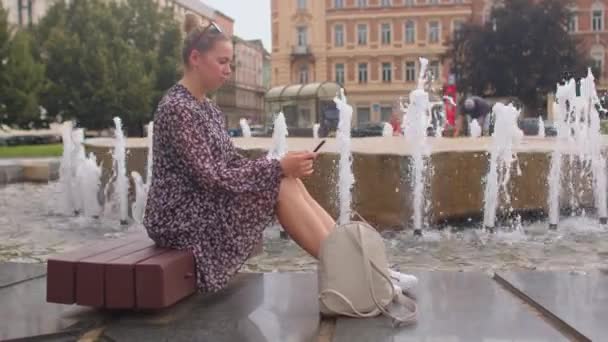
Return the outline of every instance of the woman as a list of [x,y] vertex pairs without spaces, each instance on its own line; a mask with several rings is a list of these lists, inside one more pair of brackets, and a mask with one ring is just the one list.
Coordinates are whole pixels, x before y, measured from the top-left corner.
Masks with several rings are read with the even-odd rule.
[[213,23],[203,28],[199,26],[194,16],[187,16],[185,28],[187,32],[182,53],[185,71],[182,79],[167,92],[159,104],[154,120],[153,177],[146,208],[144,224],[150,236],[159,246],[191,250],[195,257],[198,289],[205,292],[214,292],[223,288],[251,254],[255,246],[261,241],[263,229],[276,218],[293,240],[314,257],[318,256],[320,244],[335,225],[335,221],[308,193],[299,178],[312,175],[315,153],[307,152],[289,153],[280,160],[246,159],[238,154],[226,131],[223,113],[205,96],[218,88],[230,77],[233,49],[230,39]]

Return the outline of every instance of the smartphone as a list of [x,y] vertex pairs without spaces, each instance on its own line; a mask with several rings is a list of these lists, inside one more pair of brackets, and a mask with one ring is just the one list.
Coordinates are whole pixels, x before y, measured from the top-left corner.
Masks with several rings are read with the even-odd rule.
[[323,140],[321,141],[320,142],[313,151],[314,152],[316,153],[325,143],[327,141]]

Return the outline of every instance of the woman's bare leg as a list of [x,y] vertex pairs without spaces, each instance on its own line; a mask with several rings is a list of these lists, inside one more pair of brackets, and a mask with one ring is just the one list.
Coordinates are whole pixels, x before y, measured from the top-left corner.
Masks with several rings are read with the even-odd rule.
[[328,233],[332,231],[336,224],[335,221],[329,214],[310,194],[303,183],[300,179],[296,179],[301,192],[306,200],[316,213],[317,215],[322,221]]
[[325,227],[325,225],[316,212],[306,199],[298,185],[298,180],[293,178],[285,178],[281,181],[277,209],[277,215],[280,223],[285,230],[297,244],[305,250],[312,256],[317,259],[321,242],[326,238],[329,233]]

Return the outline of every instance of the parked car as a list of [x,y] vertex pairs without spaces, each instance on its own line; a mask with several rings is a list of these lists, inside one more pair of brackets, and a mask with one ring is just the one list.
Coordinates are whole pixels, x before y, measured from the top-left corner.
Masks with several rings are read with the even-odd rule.
[[252,137],[263,137],[268,135],[267,131],[266,130],[263,125],[251,125],[250,128]]
[[[272,133],[271,132],[269,133],[267,129],[262,125],[252,125],[250,126],[251,136],[254,137],[261,137],[268,136]],[[228,129],[228,134],[232,137],[239,137],[243,136],[241,128],[230,128],[232,129]]]
[[242,136],[242,130],[239,128],[230,128],[232,129],[228,129],[228,134],[232,137],[238,137]]
[[351,129],[351,137],[363,137],[382,136],[384,126],[384,122],[368,122]]

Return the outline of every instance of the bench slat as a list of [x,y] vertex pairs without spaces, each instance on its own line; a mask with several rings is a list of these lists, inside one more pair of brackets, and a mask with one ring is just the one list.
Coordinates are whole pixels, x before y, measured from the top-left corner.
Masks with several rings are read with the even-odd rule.
[[47,261],[47,291],[46,298],[47,302],[66,304],[73,304],[76,300],[76,263],[85,258],[93,256],[127,245],[140,238],[131,237],[125,239],[104,241],[80,248],[73,251],[49,257]]
[[136,307],[143,309],[157,309],[170,306],[195,292],[196,288],[195,279],[195,263],[193,254],[189,251],[172,250],[172,251],[153,257],[139,263],[135,267],[136,297]]
[[169,252],[168,249],[153,246],[108,262],[105,265],[105,306],[108,308],[119,309],[134,308],[136,303],[135,298],[135,264],[161,254]]
[[96,307],[103,307],[105,302],[104,295],[104,264],[108,262],[155,245],[153,241],[146,237],[132,242],[128,244],[91,257],[85,258],[79,261],[76,266],[76,303],[80,305]]

